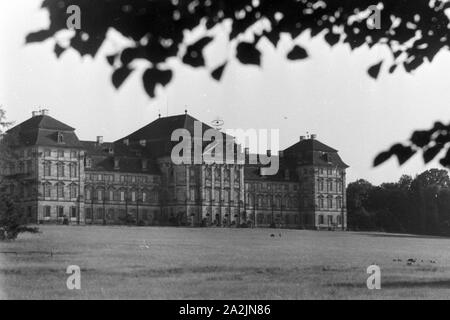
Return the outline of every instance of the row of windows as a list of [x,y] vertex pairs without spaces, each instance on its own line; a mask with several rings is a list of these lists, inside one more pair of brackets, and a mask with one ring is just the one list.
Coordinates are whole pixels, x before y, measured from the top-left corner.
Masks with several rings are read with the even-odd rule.
[[[63,218],[68,216],[73,219],[73,218],[77,218],[78,208],[73,206],[69,208],[69,212],[67,212],[65,211],[65,207],[61,206],[57,206],[56,209],[56,214],[58,218]],[[50,218],[51,216],[51,206],[45,206],[43,207],[44,213],[44,218]]]
[[57,183],[56,185],[52,185],[52,184],[47,182],[43,184],[43,191],[42,193],[45,198],[51,198],[54,193],[55,189],[56,191],[56,195],[57,199],[66,198],[66,190],[67,188],[69,192],[68,196],[72,199],[74,199],[78,197],[78,187],[76,184],[72,184],[66,187],[63,183]]
[[[332,182],[334,181],[330,179],[326,181],[327,189],[327,191],[335,191],[342,192],[342,181],[340,181]],[[325,186],[324,179],[319,179],[318,182],[320,191],[325,191]],[[335,189],[334,186],[334,185],[336,185]]]
[[[102,219],[109,220],[119,220],[120,217],[125,217],[127,214],[133,218],[137,217],[141,220],[148,220],[152,219],[150,210],[146,209],[139,210],[139,212],[135,209],[129,209],[131,210],[108,208],[110,209],[98,208],[94,209],[90,208],[85,208],[85,216],[86,220],[104,220]],[[154,211],[152,215],[157,215],[158,211]]]
[[[67,165],[65,163],[59,162],[56,165],[56,175],[59,177],[64,177],[77,178],[79,173],[78,170],[78,165],[75,163],[71,163]],[[55,172],[54,173],[55,168],[50,161],[46,161],[45,163],[44,161],[44,176],[47,177],[53,176]]]
[[[325,199],[322,197],[320,198],[319,199],[319,208],[326,208],[331,209],[334,208],[341,209],[342,207],[342,198],[338,197],[335,199],[334,199],[331,197]],[[326,203],[326,207],[325,206]]]
[[[327,215],[326,218],[327,218],[327,222],[326,224],[330,226],[337,225],[341,225],[342,219],[343,218],[339,215],[335,217],[332,215]],[[318,224],[323,225],[325,224],[325,216],[323,215],[319,215],[318,218]]]
[[58,150],[45,149],[44,152],[44,157],[55,157],[62,158],[69,157],[73,159],[78,159],[79,153],[79,152],[75,150],[71,150],[57,149]]
[[[249,183],[247,188],[251,191],[289,191],[289,184],[271,183]],[[291,184],[291,188],[294,192],[298,190],[298,188],[297,184]]]
[[135,202],[139,201],[144,203],[149,202],[158,202],[159,196],[157,192],[143,191],[138,192],[138,191],[115,190],[110,189],[108,190],[98,189],[96,190],[86,189],[85,194],[86,200],[105,201],[118,201],[123,202],[128,201]]
[[[152,181],[151,177],[145,176],[125,175],[121,175],[119,179],[120,183],[133,183],[144,184],[152,182]],[[113,182],[117,181],[115,175],[111,174],[86,174],[87,180],[94,181]]]

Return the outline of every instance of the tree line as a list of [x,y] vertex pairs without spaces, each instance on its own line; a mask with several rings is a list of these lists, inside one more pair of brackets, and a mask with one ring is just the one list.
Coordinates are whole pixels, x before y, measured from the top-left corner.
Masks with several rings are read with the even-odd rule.
[[376,186],[363,179],[358,180],[349,184],[347,190],[348,229],[353,230],[358,230],[392,232],[446,236],[450,236],[450,180],[447,170],[433,169],[424,172],[414,177],[403,175],[396,183],[386,183]]

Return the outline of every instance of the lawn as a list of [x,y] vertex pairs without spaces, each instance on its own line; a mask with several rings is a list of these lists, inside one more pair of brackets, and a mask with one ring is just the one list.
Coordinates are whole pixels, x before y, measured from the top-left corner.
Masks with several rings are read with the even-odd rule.
[[[19,299],[261,299],[324,299],[372,298],[376,299],[395,298],[450,298],[450,239],[374,233],[322,232],[299,230],[142,227],[63,226],[40,226],[42,234],[23,234],[14,242],[0,243],[0,298]],[[381,290],[368,290],[366,284],[367,277],[366,268],[373,263],[381,267]],[[70,265],[78,265],[81,269],[81,290],[68,290],[66,268]],[[409,258],[418,259],[411,265],[406,264]]]

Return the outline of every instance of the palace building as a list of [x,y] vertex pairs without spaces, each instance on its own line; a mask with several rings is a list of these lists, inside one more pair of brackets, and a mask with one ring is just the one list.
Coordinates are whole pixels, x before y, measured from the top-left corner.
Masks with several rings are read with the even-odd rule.
[[[268,227],[323,229],[346,229],[346,202],[345,181],[347,165],[342,161],[336,150],[318,141],[315,135],[300,138],[299,142],[278,153],[279,169],[276,175],[264,175],[264,165],[249,163],[250,154],[245,150],[243,160],[230,163],[212,163],[205,161],[176,164],[171,159],[172,148],[178,143],[170,139],[175,129],[184,129],[193,134],[196,119],[187,114],[159,118],[133,133],[114,142],[105,142],[102,137],[97,137],[96,141],[80,141],[73,128],[51,117],[46,110],[33,113],[31,118],[9,130],[6,135],[14,153],[1,167],[9,191],[17,202],[17,207],[25,212],[30,222],[41,223],[165,225],[181,226]],[[236,145],[232,150],[240,153],[240,147]],[[202,130],[212,128],[203,123]]]

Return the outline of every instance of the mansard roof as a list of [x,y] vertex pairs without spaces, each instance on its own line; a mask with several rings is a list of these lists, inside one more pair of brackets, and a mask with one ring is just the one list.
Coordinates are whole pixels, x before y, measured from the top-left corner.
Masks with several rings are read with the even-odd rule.
[[[115,146],[123,145],[125,140],[129,140],[130,146],[138,146],[140,141],[145,140],[146,142],[146,147],[141,148],[143,153],[144,152],[156,158],[170,155],[173,147],[179,143],[178,141],[171,141],[172,133],[177,129],[185,129],[194,137],[195,122],[198,121],[202,126],[202,137],[206,130],[210,129],[217,130],[186,113],[184,114],[159,118],[149,124],[127,136],[114,142]],[[205,147],[212,142],[206,141],[202,144]],[[219,131],[222,135],[225,143],[226,134]]]
[[[25,146],[32,146],[36,145],[45,146],[53,146],[77,148],[82,147],[75,133],[75,129],[47,115],[38,115],[40,116],[35,116],[16,126],[7,131],[7,134],[11,136],[14,144]],[[58,142],[58,133],[63,134],[63,142]]]
[[337,150],[330,147],[321,142],[316,139],[304,139],[291,146],[283,151],[284,156],[286,160],[292,163],[292,159],[298,165],[330,166],[337,166],[343,168],[348,168],[349,166],[343,162],[339,155]]
[[24,131],[28,131],[38,129],[43,129],[59,131],[75,131],[75,129],[59,121],[48,115],[38,115],[40,116],[35,116],[25,121],[9,130],[8,132],[17,130]]
[[[91,168],[86,168],[86,171],[105,172],[139,173],[140,174],[159,174],[160,172],[156,163],[138,150],[124,145],[115,145],[114,143],[104,142],[100,144],[96,141],[81,141],[83,148],[86,152],[87,157],[92,160]],[[145,158],[148,162],[146,171],[142,168],[142,162]],[[114,168],[114,163],[115,159],[119,160],[119,169]]]

